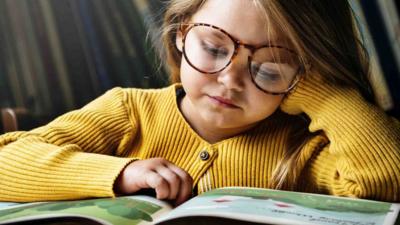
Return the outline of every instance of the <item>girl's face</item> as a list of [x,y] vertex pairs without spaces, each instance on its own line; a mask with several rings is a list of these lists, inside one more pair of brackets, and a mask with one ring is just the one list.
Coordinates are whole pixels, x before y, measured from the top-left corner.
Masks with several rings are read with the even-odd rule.
[[[196,129],[205,130],[216,132],[221,131],[235,133],[239,133],[252,127],[260,121],[270,116],[279,106],[284,95],[271,95],[264,92],[257,87],[253,82],[248,70],[248,57],[252,52],[248,49],[240,45],[238,53],[230,64],[222,71],[212,74],[207,74],[200,72],[192,67],[183,56],[181,66],[181,81],[186,94],[181,104],[181,110],[187,119]],[[236,39],[244,43],[256,46],[268,44],[284,45],[284,38],[275,33],[271,26],[268,26],[265,15],[250,1],[246,0],[209,0],[192,17],[189,23],[204,23],[213,25],[224,30]],[[179,33],[176,42],[178,47],[182,52],[182,42],[183,34]],[[186,41],[185,47],[189,53],[191,47]],[[198,57],[197,60],[206,60],[202,57]],[[225,38],[219,38],[224,42]],[[196,56],[191,57],[196,60]]]

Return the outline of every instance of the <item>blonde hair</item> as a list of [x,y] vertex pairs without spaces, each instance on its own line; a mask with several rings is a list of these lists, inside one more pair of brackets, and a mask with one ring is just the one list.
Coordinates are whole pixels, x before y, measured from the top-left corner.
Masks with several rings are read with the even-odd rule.
[[[304,65],[304,72],[305,76],[309,75],[309,68],[323,76],[325,82],[331,82],[336,84],[358,88],[361,93],[367,101],[373,102],[373,97],[370,85],[368,81],[369,69],[369,62],[367,53],[363,44],[359,37],[354,15],[347,0],[338,0],[334,1],[324,0],[288,0],[284,1],[272,0],[251,0],[262,11],[268,20],[274,23],[274,28],[285,34]],[[180,72],[181,54],[176,47],[176,37],[180,23],[189,20],[202,6],[207,0],[171,0],[165,12],[161,36],[165,52],[160,55],[170,71],[170,81],[174,83],[180,81]],[[307,129],[308,117],[304,117],[303,123],[292,128],[291,135],[293,141],[289,141],[287,150],[269,182],[271,188],[295,190],[299,174],[294,174],[295,164],[299,161],[301,149],[311,136]],[[298,140],[302,140],[299,144]]]

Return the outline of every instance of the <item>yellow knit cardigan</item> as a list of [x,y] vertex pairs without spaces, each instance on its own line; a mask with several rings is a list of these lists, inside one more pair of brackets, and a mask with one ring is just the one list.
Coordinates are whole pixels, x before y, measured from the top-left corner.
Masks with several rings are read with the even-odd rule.
[[305,191],[345,196],[350,196],[390,201],[400,201],[400,126],[398,121],[387,116],[380,110],[364,101],[355,90],[321,85],[311,82],[307,84],[299,84],[298,90],[282,104],[281,109],[287,113],[277,113],[270,118],[263,121],[250,131],[213,144],[208,143],[195,133],[180,112],[177,103],[176,90],[180,85],[173,85],[166,88],[146,90],[114,88],[81,109],[67,113],[45,126],[26,132],[15,132],[0,136],[0,201],[35,201],[114,196],[113,185],[116,178],[126,165],[136,159],[163,157],[189,172],[200,192],[223,186],[239,186],[268,187],[268,182],[279,161],[284,155],[290,135],[290,127],[301,119],[297,116],[289,114],[304,112],[312,119],[309,129],[314,135],[301,151],[300,159],[294,170],[301,175],[300,180],[304,187],[298,188]]

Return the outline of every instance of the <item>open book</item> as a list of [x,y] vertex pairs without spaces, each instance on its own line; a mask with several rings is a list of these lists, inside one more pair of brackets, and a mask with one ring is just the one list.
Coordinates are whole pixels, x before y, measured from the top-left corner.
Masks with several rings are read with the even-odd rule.
[[208,224],[299,224],[304,225],[308,224],[341,225],[382,225],[400,224],[399,210],[400,204],[337,197],[313,194],[253,188],[228,187],[210,191],[193,198],[174,209],[166,203],[147,196],[133,196],[70,201],[50,202],[20,204],[6,203],[0,204],[0,224],[112,224],[117,225],[132,224]]

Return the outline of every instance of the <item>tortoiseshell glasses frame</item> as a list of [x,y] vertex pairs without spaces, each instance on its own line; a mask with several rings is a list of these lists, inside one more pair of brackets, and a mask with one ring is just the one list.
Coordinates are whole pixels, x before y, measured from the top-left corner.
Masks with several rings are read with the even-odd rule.
[[[293,80],[291,80],[287,88],[281,91],[271,91],[261,87],[255,80],[256,75],[253,74],[252,69],[252,62],[254,53],[259,49],[266,48],[272,48],[283,49],[292,54],[296,58],[298,57],[296,53],[292,50],[282,46],[269,44],[270,45],[262,45],[256,46],[245,43],[237,39],[223,29],[213,25],[205,23],[184,23],[186,24],[181,24],[179,29],[182,34],[182,52],[185,59],[190,66],[196,70],[201,73],[208,74],[214,74],[218,73],[222,71],[229,66],[237,55],[239,51],[240,46],[242,46],[250,51],[251,53],[248,57],[248,71],[251,76],[251,79],[255,86],[265,93],[273,95],[281,95],[287,93],[294,88],[299,81],[301,72],[303,68],[299,62],[298,68],[294,70]],[[211,28],[220,32],[227,36],[231,40],[233,44],[234,49],[232,54],[229,59],[224,66],[214,71],[206,71],[194,65],[192,61],[190,60],[186,51],[186,46],[185,45],[188,33],[194,28],[199,26]]]

